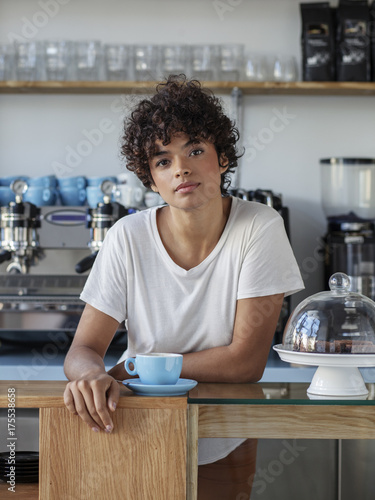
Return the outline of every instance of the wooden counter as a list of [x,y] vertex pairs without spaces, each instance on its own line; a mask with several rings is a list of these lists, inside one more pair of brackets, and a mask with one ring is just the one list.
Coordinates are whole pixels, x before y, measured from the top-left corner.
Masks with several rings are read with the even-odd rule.
[[39,496],[39,489],[37,483],[17,484],[15,493],[9,492],[8,489],[9,485],[7,483],[0,481],[0,498],[3,500],[11,499],[20,500],[38,500]]
[[[121,396],[114,418],[115,429],[112,434],[94,433],[76,416],[70,415],[63,402],[64,382],[20,382],[2,381],[0,385],[0,407],[8,407],[7,392],[9,386],[16,389],[16,408],[39,408],[40,424],[39,448],[40,456],[39,500],[95,500],[99,499],[116,500],[120,498],[128,500],[197,500],[198,437],[245,437],[287,439],[375,439],[375,384],[368,384],[370,394],[366,400],[310,400],[306,395],[307,384],[298,383],[278,384],[199,384],[185,397],[138,397],[121,385]],[[18,484],[16,495],[4,496],[7,492],[4,483],[0,485],[0,498],[27,499],[36,500],[38,486]]]
[[[46,500],[78,500],[119,499],[136,500],[143,499],[163,500],[167,499],[182,500],[186,498],[186,446],[187,424],[187,397],[138,397],[122,385],[120,401],[113,417],[114,431],[109,435],[103,432],[95,433],[84,424],[79,417],[73,415],[64,407],[63,394],[66,382],[23,382],[1,381],[0,386],[0,407],[8,408],[7,388],[16,388],[16,408],[39,408],[39,450],[40,456],[39,479],[39,500]],[[9,498],[22,499],[26,485],[16,484],[16,494],[9,493]]]

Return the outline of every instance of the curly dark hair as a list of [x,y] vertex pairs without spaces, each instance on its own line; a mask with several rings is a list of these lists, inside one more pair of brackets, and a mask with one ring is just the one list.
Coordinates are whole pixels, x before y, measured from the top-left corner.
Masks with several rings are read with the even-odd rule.
[[180,75],[171,75],[164,81],[157,85],[155,95],[150,99],[143,99],[124,122],[124,134],[122,138],[121,154],[126,160],[126,167],[137,175],[146,188],[150,188],[153,184],[149,166],[149,159],[153,157],[156,151],[155,141],[161,140],[164,146],[168,144],[176,133],[183,132],[192,140],[203,140],[211,142],[215,147],[219,160],[224,154],[229,168],[221,176],[221,192],[224,196],[228,194],[228,188],[230,184],[230,175],[238,164],[239,155],[236,146],[239,136],[239,132],[230,119],[224,114],[221,102],[210,90],[203,88],[198,80],[188,80],[185,75]]

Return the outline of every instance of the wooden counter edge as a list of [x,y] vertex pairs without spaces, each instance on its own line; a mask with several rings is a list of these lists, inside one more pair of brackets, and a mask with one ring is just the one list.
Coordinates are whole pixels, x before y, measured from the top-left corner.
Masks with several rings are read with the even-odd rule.
[[[8,394],[15,394],[15,408],[61,408],[65,407],[63,395],[67,381],[0,381],[0,408],[8,408]],[[119,402],[116,408],[138,408],[183,409],[187,409],[187,394],[183,396],[160,397],[138,396],[134,394],[128,389],[122,385]],[[15,389],[15,391],[8,392],[9,389]]]

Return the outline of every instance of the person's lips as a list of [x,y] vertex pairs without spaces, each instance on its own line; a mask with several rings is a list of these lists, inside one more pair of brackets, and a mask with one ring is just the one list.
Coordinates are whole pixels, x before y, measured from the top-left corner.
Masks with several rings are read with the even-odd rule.
[[199,185],[199,183],[187,182],[185,183],[183,183],[177,186],[176,191],[176,192],[181,193],[188,193],[194,191]]

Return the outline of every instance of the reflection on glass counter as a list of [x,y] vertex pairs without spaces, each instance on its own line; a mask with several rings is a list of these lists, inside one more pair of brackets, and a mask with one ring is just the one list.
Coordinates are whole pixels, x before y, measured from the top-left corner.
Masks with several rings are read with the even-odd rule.
[[192,390],[188,393],[188,404],[210,404],[231,405],[236,404],[273,405],[277,404],[294,405],[330,405],[333,400],[335,405],[375,405],[375,384],[371,383],[366,385],[368,392],[366,399],[350,399],[346,398],[338,399],[330,397],[322,399],[310,399],[307,390],[310,384],[306,383],[267,383],[245,384],[230,384],[207,383],[203,384],[199,384]]

